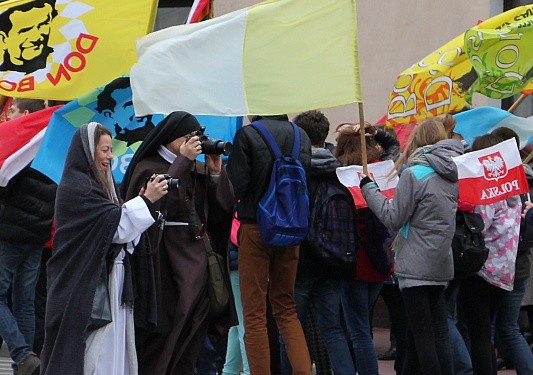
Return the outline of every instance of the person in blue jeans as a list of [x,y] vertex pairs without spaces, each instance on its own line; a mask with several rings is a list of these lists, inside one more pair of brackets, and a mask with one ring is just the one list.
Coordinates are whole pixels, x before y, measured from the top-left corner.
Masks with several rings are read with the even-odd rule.
[[[313,251],[310,245],[304,241],[300,248],[300,255],[295,286],[295,298],[297,314],[301,322],[305,322],[309,305],[314,304],[316,315],[317,324],[322,334],[328,353],[332,368],[335,374],[355,375],[355,370],[345,335],[341,325],[340,316],[340,298],[344,277],[349,277],[338,270],[327,268],[324,263]],[[325,140],[329,131],[329,120],[319,111],[306,111],[295,117],[294,123],[303,129],[310,138],[312,146],[310,175],[308,176],[310,197],[310,202],[314,202],[316,190],[320,182],[324,180],[337,181],[336,168],[342,165],[325,146]],[[285,350],[284,339],[280,336],[282,374],[291,374],[292,370]],[[352,239],[354,224],[342,219],[339,229],[343,234],[347,230],[352,230]],[[350,207],[344,207],[343,212],[355,209]],[[351,239],[348,234],[342,238]]]
[[[357,208],[357,225],[359,236],[359,245],[356,255],[355,277],[344,281],[341,296],[341,302],[347,329],[355,357],[354,361],[356,370],[359,375],[378,375],[378,365],[377,356],[372,337],[372,321],[373,309],[378,298],[384,281],[391,278],[392,264],[384,261],[380,264],[377,259],[371,255],[382,253],[389,248],[394,234],[385,227],[371,212],[368,208]],[[399,144],[396,138],[392,135],[365,123],[367,161],[371,163],[380,161],[389,158],[394,159],[397,155]],[[359,125],[355,124],[351,126],[340,126],[335,155],[344,165],[362,165],[362,152]]]
[[453,365],[454,375],[472,375],[473,373],[472,363],[467,345],[457,326],[457,321],[456,316],[458,311],[457,300],[460,284],[458,280],[452,280],[445,292],[445,296],[447,307],[447,316],[450,348],[453,361]]
[[[11,357],[18,369],[18,375],[30,374],[39,367],[39,361],[33,350],[33,345],[35,330],[35,320],[34,305],[35,289],[40,268],[40,261],[42,249],[50,234],[53,214],[56,185],[45,176],[27,166],[0,192],[0,205],[4,209],[0,217],[0,335],[8,346]],[[8,307],[9,291],[11,291],[12,309]]]
[[[8,346],[11,357],[14,363],[14,373],[25,375],[38,372],[40,360],[33,351],[33,345],[35,330],[35,314],[34,306],[35,288],[39,273],[41,253],[44,245],[50,236],[57,185],[47,177],[27,166],[11,178],[6,187],[0,187],[0,335]],[[8,118],[24,122],[20,118],[44,108],[44,100],[14,98],[10,110]],[[12,303],[11,310],[7,303],[11,297]]]

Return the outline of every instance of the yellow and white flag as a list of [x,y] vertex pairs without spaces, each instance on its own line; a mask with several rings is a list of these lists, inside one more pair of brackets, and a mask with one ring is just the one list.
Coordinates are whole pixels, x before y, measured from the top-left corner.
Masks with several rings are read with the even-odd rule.
[[183,110],[198,114],[237,116],[251,114],[263,115],[300,112],[305,110],[337,106],[362,101],[361,95],[358,60],[356,11],[355,0],[269,0],[256,5],[199,23],[176,26],[150,34],[139,40],[137,48],[139,60],[130,72],[136,116],[157,113],[166,114],[176,110]]
[[157,6],[157,0],[11,0],[0,3],[0,94],[12,97],[36,98],[62,100],[72,100],[113,79],[128,72],[132,65],[136,61],[135,40],[151,31]]

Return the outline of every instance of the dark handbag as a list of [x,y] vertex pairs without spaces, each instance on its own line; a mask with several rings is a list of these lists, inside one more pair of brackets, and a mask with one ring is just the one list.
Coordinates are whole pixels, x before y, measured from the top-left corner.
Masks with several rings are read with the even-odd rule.
[[231,295],[228,272],[224,259],[222,256],[214,251],[207,236],[203,237],[207,255],[208,271],[208,289],[210,310],[209,313],[210,317],[215,319],[223,315],[229,311],[231,300]]
[[108,276],[107,269],[104,267],[101,272],[100,279],[95,291],[92,307],[90,319],[88,327],[88,331],[95,330],[100,328],[112,322],[111,306],[108,285]]

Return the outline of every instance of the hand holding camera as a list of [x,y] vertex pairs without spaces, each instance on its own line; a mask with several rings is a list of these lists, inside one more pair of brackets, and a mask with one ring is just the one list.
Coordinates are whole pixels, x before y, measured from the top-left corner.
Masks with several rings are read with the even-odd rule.
[[170,176],[162,174],[157,175],[153,174],[149,179],[148,177],[145,186],[141,190],[140,194],[142,194],[149,200],[153,203],[155,202],[167,194],[169,189],[180,187],[178,182],[177,186],[175,187],[177,179],[172,179]]
[[197,156],[202,153],[202,149],[201,142],[198,136],[194,135],[195,136],[188,137],[184,143],[180,146],[180,153],[191,161],[196,159]]

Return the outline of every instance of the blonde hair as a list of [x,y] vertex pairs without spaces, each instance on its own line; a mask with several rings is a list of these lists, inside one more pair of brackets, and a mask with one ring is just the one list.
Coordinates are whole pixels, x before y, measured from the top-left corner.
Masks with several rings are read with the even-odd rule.
[[443,124],[440,120],[432,118],[424,121],[415,127],[408,140],[402,156],[395,162],[396,171],[399,171],[404,164],[406,164],[409,158],[415,150],[421,147],[434,144],[440,141],[449,138]]

